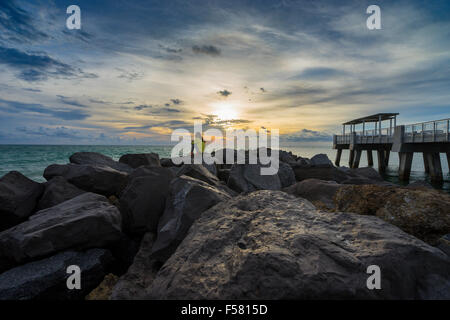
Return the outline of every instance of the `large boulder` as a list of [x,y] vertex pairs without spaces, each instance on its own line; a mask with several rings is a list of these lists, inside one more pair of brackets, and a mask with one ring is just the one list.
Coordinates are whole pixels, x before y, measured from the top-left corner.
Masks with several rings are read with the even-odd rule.
[[133,263],[125,274],[121,276],[112,290],[110,298],[112,300],[139,300],[145,298],[145,291],[152,283],[161,265],[162,264],[152,257],[152,248],[154,243],[155,237],[153,233],[146,233],[142,239],[140,248],[134,259]]
[[[51,257],[29,263],[12,269],[0,274],[0,300],[26,300],[37,299],[66,300],[81,299],[101,282],[106,273],[108,266],[112,261],[112,257],[108,250],[101,249],[91,249],[85,252],[66,251]],[[68,289],[66,283],[69,276],[66,269],[73,264],[81,268],[81,288],[72,290]]]
[[124,228],[127,232],[141,234],[147,231],[156,232],[159,220],[164,211],[166,199],[169,192],[169,187],[171,180],[175,178],[175,174],[167,168],[159,167],[141,167],[130,175],[131,180],[123,191],[120,200],[120,210],[123,216]]
[[450,204],[450,195],[436,190],[428,189],[412,189],[395,187],[372,185],[362,185],[360,186],[348,186],[344,188],[340,188],[334,197],[335,205],[335,210],[350,212],[367,215],[374,215],[431,244],[435,245],[440,237],[450,232],[450,216],[449,212]]
[[[147,298],[160,299],[355,299],[450,299],[450,258],[440,250],[431,246],[376,217],[342,213],[331,214],[319,211],[309,202],[278,191],[265,190],[239,196],[221,203],[206,211],[192,226],[188,234],[176,251],[162,267],[147,291]],[[381,290],[370,290],[367,286],[369,275],[366,270],[372,265],[380,266],[381,274]]]
[[143,154],[126,154],[120,157],[119,162],[127,165],[132,168],[137,168],[141,166],[155,166],[160,167],[161,165],[159,158],[159,155],[155,153],[147,153]]
[[231,198],[228,193],[220,189],[210,185],[203,181],[186,176],[181,176],[171,181],[170,189],[165,210],[159,222],[157,238],[153,248],[153,253],[157,256],[160,261],[165,261],[175,250],[178,245],[184,238],[193,222],[200,217],[201,213],[220,202]]
[[69,157],[70,163],[82,165],[103,166],[109,167],[118,171],[129,173],[134,170],[129,166],[127,164],[118,162],[107,156],[99,153],[93,152],[78,152]]
[[278,175],[262,175],[260,170],[264,167],[259,164],[236,164],[232,166],[229,176],[228,183],[227,183],[230,188],[240,193],[243,192],[248,192],[258,190],[281,190],[281,183]]
[[85,297],[85,300],[109,300],[110,297],[113,289],[115,285],[119,279],[118,276],[115,275],[111,273],[105,276],[102,282],[98,286]]
[[0,178],[0,231],[4,230],[17,224],[23,221],[33,213],[37,203],[44,189],[43,185],[33,181],[24,176],[20,173],[16,171],[12,171]]
[[54,164],[46,168],[44,172],[44,177],[48,180],[58,176],[64,177],[67,181],[83,190],[100,194],[107,196],[116,195],[120,195],[120,194],[127,183],[127,174],[122,171],[118,171],[108,166],[85,165],[69,164],[62,165]]
[[333,167],[333,164],[326,154],[317,154],[310,159],[311,163],[312,166],[317,167]]
[[86,193],[53,207],[40,211],[21,224],[0,233],[0,272],[14,265],[53,254],[57,252],[69,249],[81,249],[106,246],[117,241],[121,238],[121,215],[117,208],[109,203],[105,197],[90,193]]
[[284,189],[285,192],[292,194],[298,197],[304,198],[310,201],[318,207],[322,208],[333,209],[334,207],[334,197],[338,190],[343,186],[339,184],[334,181],[327,181],[315,179],[306,179],[293,185],[289,187]]
[[82,190],[70,183],[64,178],[60,176],[56,176],[49,181],[44,184],[45,188],[44,192],[38,203],[37,208],[39,210],[46,209],[59,204],[63,202],[71,199],[86,192]]
[[211,185],[215,186],[220,185],[220,181],[218,177],[209,170],[203,165],[199,164],[185,164],[177,171],[177,176],[185,175],[205,182]]
[[292,185],[296,183],[295,173],[294,172],[292,168],[289,164],[280,161],[279,164],[278,176],[280,181],[281,187],[284,188]]

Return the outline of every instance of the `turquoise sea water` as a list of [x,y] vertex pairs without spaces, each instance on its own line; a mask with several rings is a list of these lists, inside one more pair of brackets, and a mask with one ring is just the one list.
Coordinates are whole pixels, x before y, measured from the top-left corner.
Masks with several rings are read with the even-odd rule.
[[[10,171],[15,170],[20,172],[32,179],[39,182],[45,181],[42,175],[46,167],[51,164],[64,164],[69,162],[69,158],[73,153],[83,151],[96,152],[104,154],[118,160],[123,154],[132,153],[145,153],[152,152],[157,153],[162,157],[170,157],[172,146],[108,146],[94,145],[90,146],[82,145],[78,146],[74,145],[0,145],[0,177]],[[291,151],[300,156],[310,158],[316,154],[321,153],[326,153],[333,162],[337,152],[327,145],[313,146],[292,145],[282,147],[283,150]],[[430,180],[424,172],[423,159],[421,154],[416,153],[414,157],[411,176],[411,181],[422,180]],[[388,169],[385,175],[385,179],[395,183],[399,183],[397,176],[398,164],[398,157],[397,153],[391,153],[389,165]],[[450,176],[447,161],[444,154],[441,154],[441,162],[444,173],[444,184],[441,186],[435,186],[450,192]],[[349,152],[344,150],[341,159],[341,165],[348,166],[348,160]],[[366,153],[363,153],[360,163],[360,167],[367,166],[367,162]],[[377,168],[376,158],[376,154],[373,153],[374,163],[374,168]]]

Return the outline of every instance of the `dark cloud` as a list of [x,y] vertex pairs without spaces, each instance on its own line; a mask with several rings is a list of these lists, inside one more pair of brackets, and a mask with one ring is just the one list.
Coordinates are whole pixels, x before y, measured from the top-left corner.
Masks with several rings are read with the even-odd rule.
[[146,109],[153,108],[153,106],[151,105],[137,105],[139,106],[135,106],[134,109],[140,111]]
[[99,76],[91,73],[84,73],[81,69],[73,67],[58,60],[52,58],[44,53],[29,53],[13,48],[0,47],[0,63],[19,71],[18,78],[29,82],[46,80],[50,77],[61,78],[95,78]]
[[262,87],[261,86],[260,91],[264,93],[265,92],[267,91]]
[[56,138],[74,139],[79,138],[79,135],[77,131],[71,130],[65,127],[60,127],[52,128],[42,127],[37,128],[18,127],[17,126],[16,131],[27,134],[27,135],[40,136]]
[[218,93],[218,94],[224,97],[227,97],[233,93],[227,90],[223,90],[216,93]]
[[99,104],[109,104],[109,102],[101,100],[95,99],[89,99],[89,102]]
[[125,127],[124,130],[147,130],[154,127],[168,127],[173,129],[176,128],[187,128],[193,125],[194,124],[190,123],[180,120],[170,120],[172,121],[156,122],[155,122],[151,124],[140,126]]
[[170,101],[175,105],[179,105],[183,103],[183,101],[179,99],[171,99]]
[[220,49],[216,47],[211,45],[207,45],[199,46],[196,45],[192,47],[193,52],[197,54],[204,54],[212,56],[218,56],[221,54],[221,50]]
[[299,131],[291,134],[280,135],[280,141],[285,142],[299,142],[306,141],[304,142],[310,141],[308,142],[321,141],[329,141],[332,139],[332,135],[329,134],[325,132],[316,131],[307,129],[303,129]]
[[31,92],[41,92],[43,91],[39,89],[27,88],[23,88],[23,90]]
[[11,113],[30,112],[46,115],[59,119],[64,120],[84,120],[90,116],[87,112],[83,110],[61,109],[53,109],[45,106],[41,104],[25,103],[0,99],[0,110]]
[[71,97],[66,97],[61,95],[57,95],[57,96],[60,101],[61,102],[65,104],[74,106],[78,107],[87,108],[88,106],[79,102],[76,100],[69,98]]
[[42,32],[37,29],[33,20],[33,16],[26,11],[20,8],[14,0],[0,0],[0,39],[12,42],[19,43],[37,41],[48,39],[49,37],[46,33]]

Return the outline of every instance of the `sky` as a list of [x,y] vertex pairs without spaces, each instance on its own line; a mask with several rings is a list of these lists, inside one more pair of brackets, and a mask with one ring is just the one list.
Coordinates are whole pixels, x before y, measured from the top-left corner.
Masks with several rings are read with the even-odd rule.
[[[450,1],[395,1],[241,0],[81,1],[38,1],[0,0],[0,144],[169,144],[172,130],[183,128],[193,131],[194,120],[201,120],[206,128],[279,129],[281,144],[306,144],[329,143],[332,134],[341,132],[340,124],[348,120],[382,112],[399,112],[398,124],[450,118]],[[377,4],[381,10],[381,30],[369,30],[366,25],[368,5]],[[66,28],[67,7],[74,4],[81,8],[81,30]]]

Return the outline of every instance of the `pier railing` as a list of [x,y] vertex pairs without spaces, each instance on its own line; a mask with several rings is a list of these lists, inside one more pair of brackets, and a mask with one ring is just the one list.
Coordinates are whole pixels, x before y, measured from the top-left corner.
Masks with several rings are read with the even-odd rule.
[[403,143],[412,143],[435,142],[449,142],[449,134],[450,136],[449,125],[450,119],[441,119],[443,120],[438,120],[419,123],[407,125],[405,125],[405,131],[403,137]]
[[[438,142],[450,142],[450,118],[444,119],[413,124],[405,125],[405,128],[402,141],[405,143],[415,143]],[[349,133],[342,135],[335,135],[335,144],[377,144],[392,143],[395,128],[382,128],[382,129],[358,131]]]

